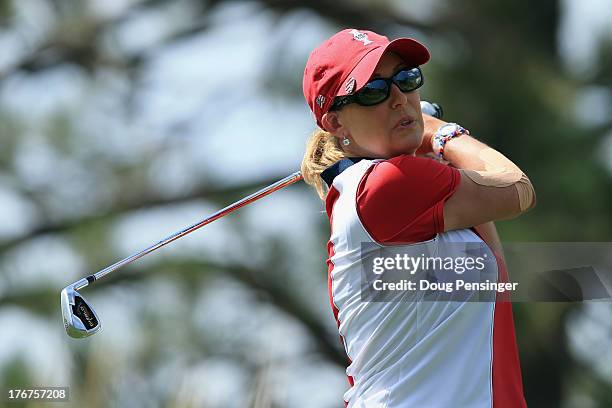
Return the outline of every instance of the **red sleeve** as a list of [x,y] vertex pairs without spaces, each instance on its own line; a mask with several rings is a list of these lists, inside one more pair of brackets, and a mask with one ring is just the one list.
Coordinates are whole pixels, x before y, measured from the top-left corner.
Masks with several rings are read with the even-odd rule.
[[444,231],[443,207],[446,200],[454,193],[460,182],[460,172],[452,167],[443,165],[432,159],[403,155],[374,164],[363,177],[357,191],[357,211],[362,223],[373,239],[380,243],[398,243],[421,242],[432,238],[437,233]]

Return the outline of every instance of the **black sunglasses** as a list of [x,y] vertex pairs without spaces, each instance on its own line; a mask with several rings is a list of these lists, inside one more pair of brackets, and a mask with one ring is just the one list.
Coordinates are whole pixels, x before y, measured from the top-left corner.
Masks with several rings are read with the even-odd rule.
[[421,87],[425,81],[422,72],[418,66],[413,68],[402,68],[390,78],[380,78],[372,79],[367,83],[358,91],[351,95],[335,97],[330,110],[332,111],[341,109],[342,107],[351,103],[356,103],[362,106],[372,106],[383,102],[389,97],[391,90],[392,83],[396,84],[402,92],[411,92]]

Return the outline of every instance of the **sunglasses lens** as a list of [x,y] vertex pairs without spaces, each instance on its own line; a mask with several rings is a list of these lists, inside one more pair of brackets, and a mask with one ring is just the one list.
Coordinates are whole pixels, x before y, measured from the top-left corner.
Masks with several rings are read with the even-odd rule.
[[381,102],[387,98],[389,94],[389,87],[386,81],[381,79],[377,79],[369,82],[356,94],[357,100],[360,105],[367,106],[374,105]]
[[423,78],[421,70],[417,67],[414,68],[404,69],[395,74],[392,79],[375,79],[370,81],[361,89],[353,95],[348,97],[352,98],[345,103],[341,103],[331,108],[338,110],[342,106],[349,103],[356,102],[362,106],[370,106],[378,104],[382,102],[388,98],[390,94],[390,86],[391,82],[395,83],[402,92],[410,92],[415,90],[423,84]]
[[409,92],[414,90],[418,88],[422,85],[423,81],[422,73],[419,68],[413,68],[411,69],[403,70],[397,73],[394,77],[394,81],[403,92]]

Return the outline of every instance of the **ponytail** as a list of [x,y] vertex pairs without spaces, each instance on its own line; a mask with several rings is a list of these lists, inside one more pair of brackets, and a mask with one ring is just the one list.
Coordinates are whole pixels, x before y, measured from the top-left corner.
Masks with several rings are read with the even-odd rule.
[[339,144],[338,139],[330,133],[318,128],[312,134],[307,142],[306,149],[301,166],[301,172],[305,182],[315,188],[320,198],[324,201],[328,189],[320,175],[327,167],[346,157]]

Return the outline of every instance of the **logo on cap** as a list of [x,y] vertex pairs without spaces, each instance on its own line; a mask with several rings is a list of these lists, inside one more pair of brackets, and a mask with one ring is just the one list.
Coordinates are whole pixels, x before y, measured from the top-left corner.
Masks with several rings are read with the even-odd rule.
[[325,104],[326,99],[325,96],[321,95],[318,95],[315,101],[316,104],[322,109],[324,104]]
[[349,32],[353,35],[354,39],[358,41],[363,42],[364,45],[367,45],[373,43],[373,41],[369,40],[367,34],[361,32],[355,29],[354,29]]
[[347,94],[352,94],[354,91],[356,83],[356,81],[354,78],[350,77],[347,81],[345,85],[345,90]]

